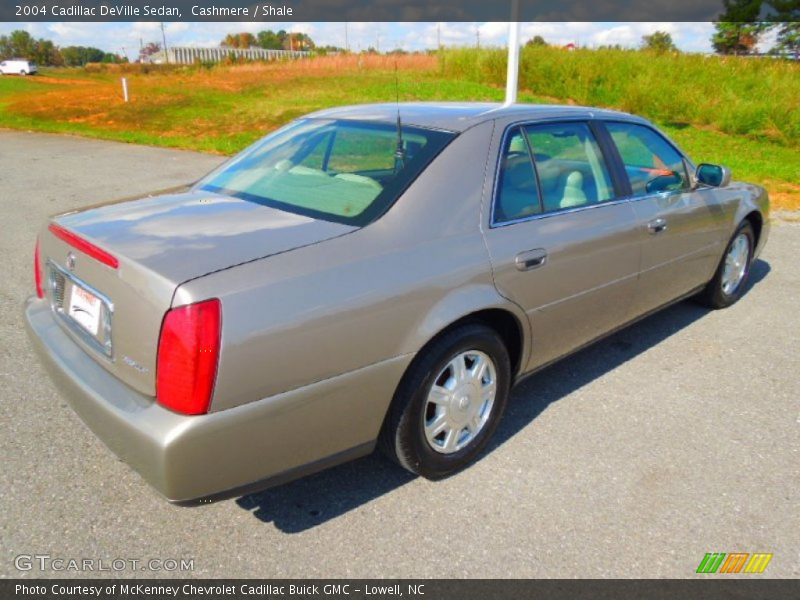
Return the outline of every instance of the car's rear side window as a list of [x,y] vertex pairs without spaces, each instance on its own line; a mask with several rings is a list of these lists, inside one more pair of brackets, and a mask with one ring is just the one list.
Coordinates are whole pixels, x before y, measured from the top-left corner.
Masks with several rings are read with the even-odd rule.
[[602,153],[589,126],[581,121],[538,125],[525,128],[529,143],[533,153],[541,190],[545,212],[554,211],[603,202],[614,198],[614,192],[611,178]]
[[497,198],[495,206],[494,221],[498,223],[512,221],[542,212],[537,182],[527,143],[521,128],[515,128],[506,138],[500,164]]
[[501,157],[494,217],[494,223],[502,223],[541,213],[547,213],[600,203],[613,199],[615,195],[611,177],[603,154],[588,124],[581,122],[559,122],[518,127],[508,132]]
[[619,152],[632,188],[633,196],[636,197],[658,192],[684,190],[691,186],[682,156],[665,138],[649,127],[632,123],[607,122],[606,127]]

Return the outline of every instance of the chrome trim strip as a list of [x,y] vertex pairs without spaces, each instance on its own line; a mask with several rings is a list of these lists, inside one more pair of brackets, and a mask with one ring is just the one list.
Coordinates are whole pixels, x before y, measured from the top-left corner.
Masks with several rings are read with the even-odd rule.
[[113,327],[114,305],[110,298],[89,284],[63,268],[52,260],[48,258],[46,262],[47,269],[56,271],[62,276],[73,284],[83,288],[100,299],[108,316],[107,337],[107,344],[103,344],[100,340],[82,327],[63,310],[63,300],[61,307],[56,307],[52,297],[51,280],[48,273],[47,281],[51,310],[57,316],[59,321],[66,325],[83,342],[113,362],[114,358]]
[[568,301],[570,301],[609,287],[627,282],[629,280],[638,278],[640,274],[636,272],[596,286],[588,290],[584,290],[570,296],[558,299],[525,312],[530,314],[556,306]]
[[670,259],[664,262],[651,266],[644,270],[640,271],[639,275],[647,274],[667,266],[684,261],[688,259],[713,249],[724,244],[721,240],[716,242],[713,242],[693,251]]

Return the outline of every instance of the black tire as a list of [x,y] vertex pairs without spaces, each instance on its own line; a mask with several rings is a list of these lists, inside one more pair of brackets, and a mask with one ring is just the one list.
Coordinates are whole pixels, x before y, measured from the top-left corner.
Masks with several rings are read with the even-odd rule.
[[27,76],[28,73],[24,70],[20,70],[20,75],[23,76]]
[[[751,223],[746,219],[738,227],[727,245],[714,276],[696,298],[702,304],[713,309],[721,309],[732,305],[738,301],[747,286],[755,248],[755,236]],[[723,290],[723,275],[725,268],[726,258],[735,240],[742,234],[748,238],[748,256],[744,275],[734,289],[727,293]]]
[[[432,480],[442,479],[459,471],[472,463],[484,449],[497,427],[507,404],[511,380],[510,362],[507,348],[495,330],[480,323],[466,323],[441,335],[426,346],[415,358],[398,386],[379,438],[379,445],[384,453],[407,470]],[[487,418],[469,443],[459,450],[448,454],[438,452],[432,448],[425,435],[425,415],[428,394],[436,379],[457,356],[469,351],[477,351],[489,356],[494,366],[496,391],[494,400]]]

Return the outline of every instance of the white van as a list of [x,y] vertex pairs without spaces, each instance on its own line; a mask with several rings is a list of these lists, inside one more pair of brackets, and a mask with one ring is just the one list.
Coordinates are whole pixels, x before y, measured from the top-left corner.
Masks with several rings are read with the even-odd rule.
[[36,73],[38,69],[36,63],[23,59],[8,59],[0,62],[0,74],[6,75],[7,74],[17,74],[23,76]]

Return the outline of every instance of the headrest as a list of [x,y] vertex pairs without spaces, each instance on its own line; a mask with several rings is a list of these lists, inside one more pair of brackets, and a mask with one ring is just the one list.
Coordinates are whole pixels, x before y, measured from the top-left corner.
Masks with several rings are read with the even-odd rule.
[[566,188],[581,189],[582,191],[583,185],[583,174],[579,171],[573,171],[567,176],[566,183]]

